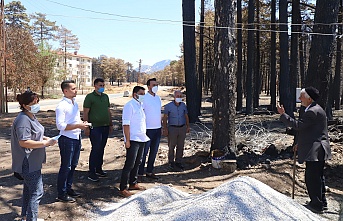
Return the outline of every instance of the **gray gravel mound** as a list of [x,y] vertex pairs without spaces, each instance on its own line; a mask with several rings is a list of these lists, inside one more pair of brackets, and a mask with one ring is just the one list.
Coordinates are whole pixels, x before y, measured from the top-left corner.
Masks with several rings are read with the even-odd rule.
[[257,180],[249,177],[239,177],[221,185],[214,189],[205,193],[197,195],[190,195],[179,191],[168,186],[160,186],[149,189],[133,196],[118,203],[109,204],[107,208],[97,213],[95,220],[105,221],[110,220],[154,220],[158,221],[165,220],[185,221],[196,220],[233,220],[237,221],[242,220],[258,221],[277,220],[302,220],[306,221],[313,220],[323,220],[325,219],[308,210],[302,205],[296,202],[290,198],[274,190],[268,186]]

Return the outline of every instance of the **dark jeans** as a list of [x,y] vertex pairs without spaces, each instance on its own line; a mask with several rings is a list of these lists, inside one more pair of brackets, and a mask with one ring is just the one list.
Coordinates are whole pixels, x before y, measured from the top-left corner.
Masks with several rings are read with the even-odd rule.
[[311,200],[310,205],[316,209],[321,210],[323,209],[323,206],[327,206],[327,201],[325,195],[325,178],[323,174],[324,166],[324,161],[306,161],[305,177],[305,181],[307,189],[310,199]]
[[29,163],[26,157],[25,156],[22,167],[22,172],[21,176],[25,179],[23,180],[24,184],[22,202],[22,209],[21,216],[23,217],[25,216],[27,221],[37,220],[38,216],[38,210],[39,204],[44,192],[43,187],[42,177],[41,170],[36,171],[29,173]]
[[126,160],[122,172],[120,186],[120,191],[127,189],[127,184],[128,184],[132,185],[137,183],[137,175],[139,166],[141,162],[143,150],[144,150],[145,142],[142,142],[130,141],[131,146],[129,147],[131,148],[126,148]]
[[[146,142],[146,146],[145,144],[142,160],[142,162],[139,168],[138,174],[141,175],[145,174],[144,173],[144,169],[148,152],[149,152],[149,155],[147,164],[147,168],[146,172],[148,173],[152,173],[154,166],[155,159],[157,154],[160,142],[161,136],[161,128],[157,128],[159,129],[147,129],[146,134],[150,139],[150,141]],[[149,150],[150,148],[150,152]]]
[[89,158],[89,170],[92,174],[98,171],[102,171],[103,159],[104,151],[107,141],[109,133],[109,126],[102,126],[100,127],[94,127],[94,128],[90,130],[90,139],[92,147]]
[[72,187],[73,179],[73,175],[79,159],[81,146],[81,136],[79,140],[75,139],[72,139],[62,135],[58,140],[59,150],[60,148],[61,164],[57,181],[57,185],[58,195],[60,196],[65,195],[68,189],[69,191]]

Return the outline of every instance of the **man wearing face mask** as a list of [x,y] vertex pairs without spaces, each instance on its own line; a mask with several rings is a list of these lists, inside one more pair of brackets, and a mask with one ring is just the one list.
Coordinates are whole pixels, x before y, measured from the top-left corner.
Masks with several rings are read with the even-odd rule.
[[156,78],[152,78],[147,81],[148,91],[144,98],[143,107],[146,117],[146,126],[147,130],[146,133],[150,140],[150,141],[146,143],[144,150],[142,161],[138,173],[138,174],[143,177],[146,159],[149,151],[148,163],[147,161],[146,177],[153,179],[159,179],[153,172],[155,159],[157,154],[161,137],[161,109],[162,105],[161,98],[156,94],[158,90],[158,85],[156,81]]
[[[186,137],[186,133],[189,133],[190,129],[189,122],[188,113],[186,105],[182,101],[182,92],[177,89],[174,93],[174,101],[173,101],[164,106],[163,127],[163,135],[168,137],[168,145],[169,149],[168,156],[168,161],[170,169],[174,170],[177,169],[183,170],[185,168],[182,164],[182,160],[184,148],[184,142]],[[175,162],[174,159],[175,146],[176,147],[176,151]]]
[[112,120],[111,119],[110,104],[108,95],[104,93],[105,82],[102,78],[98,78],[94,80],[94,91],[86,96],[83,105],[83,119],[88,122],[92,124],[91,128],[87,128],[84,135],[89,136],[91,143],[92,147],[89,158],[89,172],[88,179],[94,182],[99,181],[99,177],[106,177],[107,173],[102,169],[103,163],[103,159],[104,151],[107,141],[110,132],[112,132],[113,128]]
[[[133,194],[128,190],[144,190],[145,188],[138,185],[137,180],[137,174],[139,166],[141,162],[143,152],[146,142],[150,140],[146,134],[146,117],[144,112],[142,108],[142,103],[144,95],[144,88],[140,86],[135,86],[133,90],[133,99],[132,99],[124,105],[123,110],[122,119],[124,139],[126,151],[126,159],[125,164],[122,171],[119,194],[124,197],[128,197]],[[129,189],[127,186],[129,183]]]

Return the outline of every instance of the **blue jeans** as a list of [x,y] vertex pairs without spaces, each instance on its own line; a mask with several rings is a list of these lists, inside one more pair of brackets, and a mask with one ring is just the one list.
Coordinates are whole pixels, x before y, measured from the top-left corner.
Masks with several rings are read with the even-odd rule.
[[23,217],[25,216],[27,221],[37,220],[38,216],[38,210],[39,204],[44,192],[43,187],[42,177],[41,170],[36,171],[29,173],[29,163],[27,158],[25,156],[22,167],[22,173],[21,175],[24,179],[24,184],[22,202],[22,209],[21,216]]
[[143,150],[144,150],[145,142],[142,142],[130,141],[131,146],[129,147],[131,148],[126,148],[126,160],[122,172],[120,186],[120,191],[127,189],[127,184],[129,183],[130,185],[138,183],[137,182],[137,178],[138,168],[141,162]]
[[104,151],[107,141],[109,133],[109,126],[103,126],[99,127],[94,127],[94,128],[90,130],[90,139],[92,147],[89,158],[89,171],[92,173],[98,172],[102,171],[103,159]]
[[57,183],[58,196],[62,196],[66,194],[68,189],[69,191],[72,187],[73,179],[73,175],[79,159],[81,146],[81,137],[79,140],[75,139],[72,139],[62,135],[58,140],[59,148],[60,148],[61,164],[58,176]]
[[[147,168],[146,172],[148,173],[152,173],[154,166],[155,159],[157,154],[160,142],[161,136],[161,128],[157,128],[159,129],[147,129],[146,134],[150,139],[151,140],[147,142],[144,149],[141,165],[140,165],[138,173],[139,175],[143,175],[144,173],[144,169],[148,152],[149,152],[149,155],[147,164]],[[150,152],[149,150],[150,148]]]

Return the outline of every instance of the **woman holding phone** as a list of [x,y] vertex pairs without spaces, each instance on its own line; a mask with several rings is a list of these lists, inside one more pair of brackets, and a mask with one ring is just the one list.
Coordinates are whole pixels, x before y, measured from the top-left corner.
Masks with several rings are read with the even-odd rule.
[[43,186],[41,170],[42,166],[46,159],[45,147],[54,145],[58,141],[44,136],[44,128],[38,121],[35,115],[40,109],[38,95],[30,91],[26,91],[25,93],[17,95],[17,100],[19,103],[21,111],[15,119],[12,126],[11,133],[12,170],[22,177],[24,184],[22,200],[22,210],[21,212],[22,220],[32,221],[36,221],[38,216],[38,209],[39,203],[43,194]]

